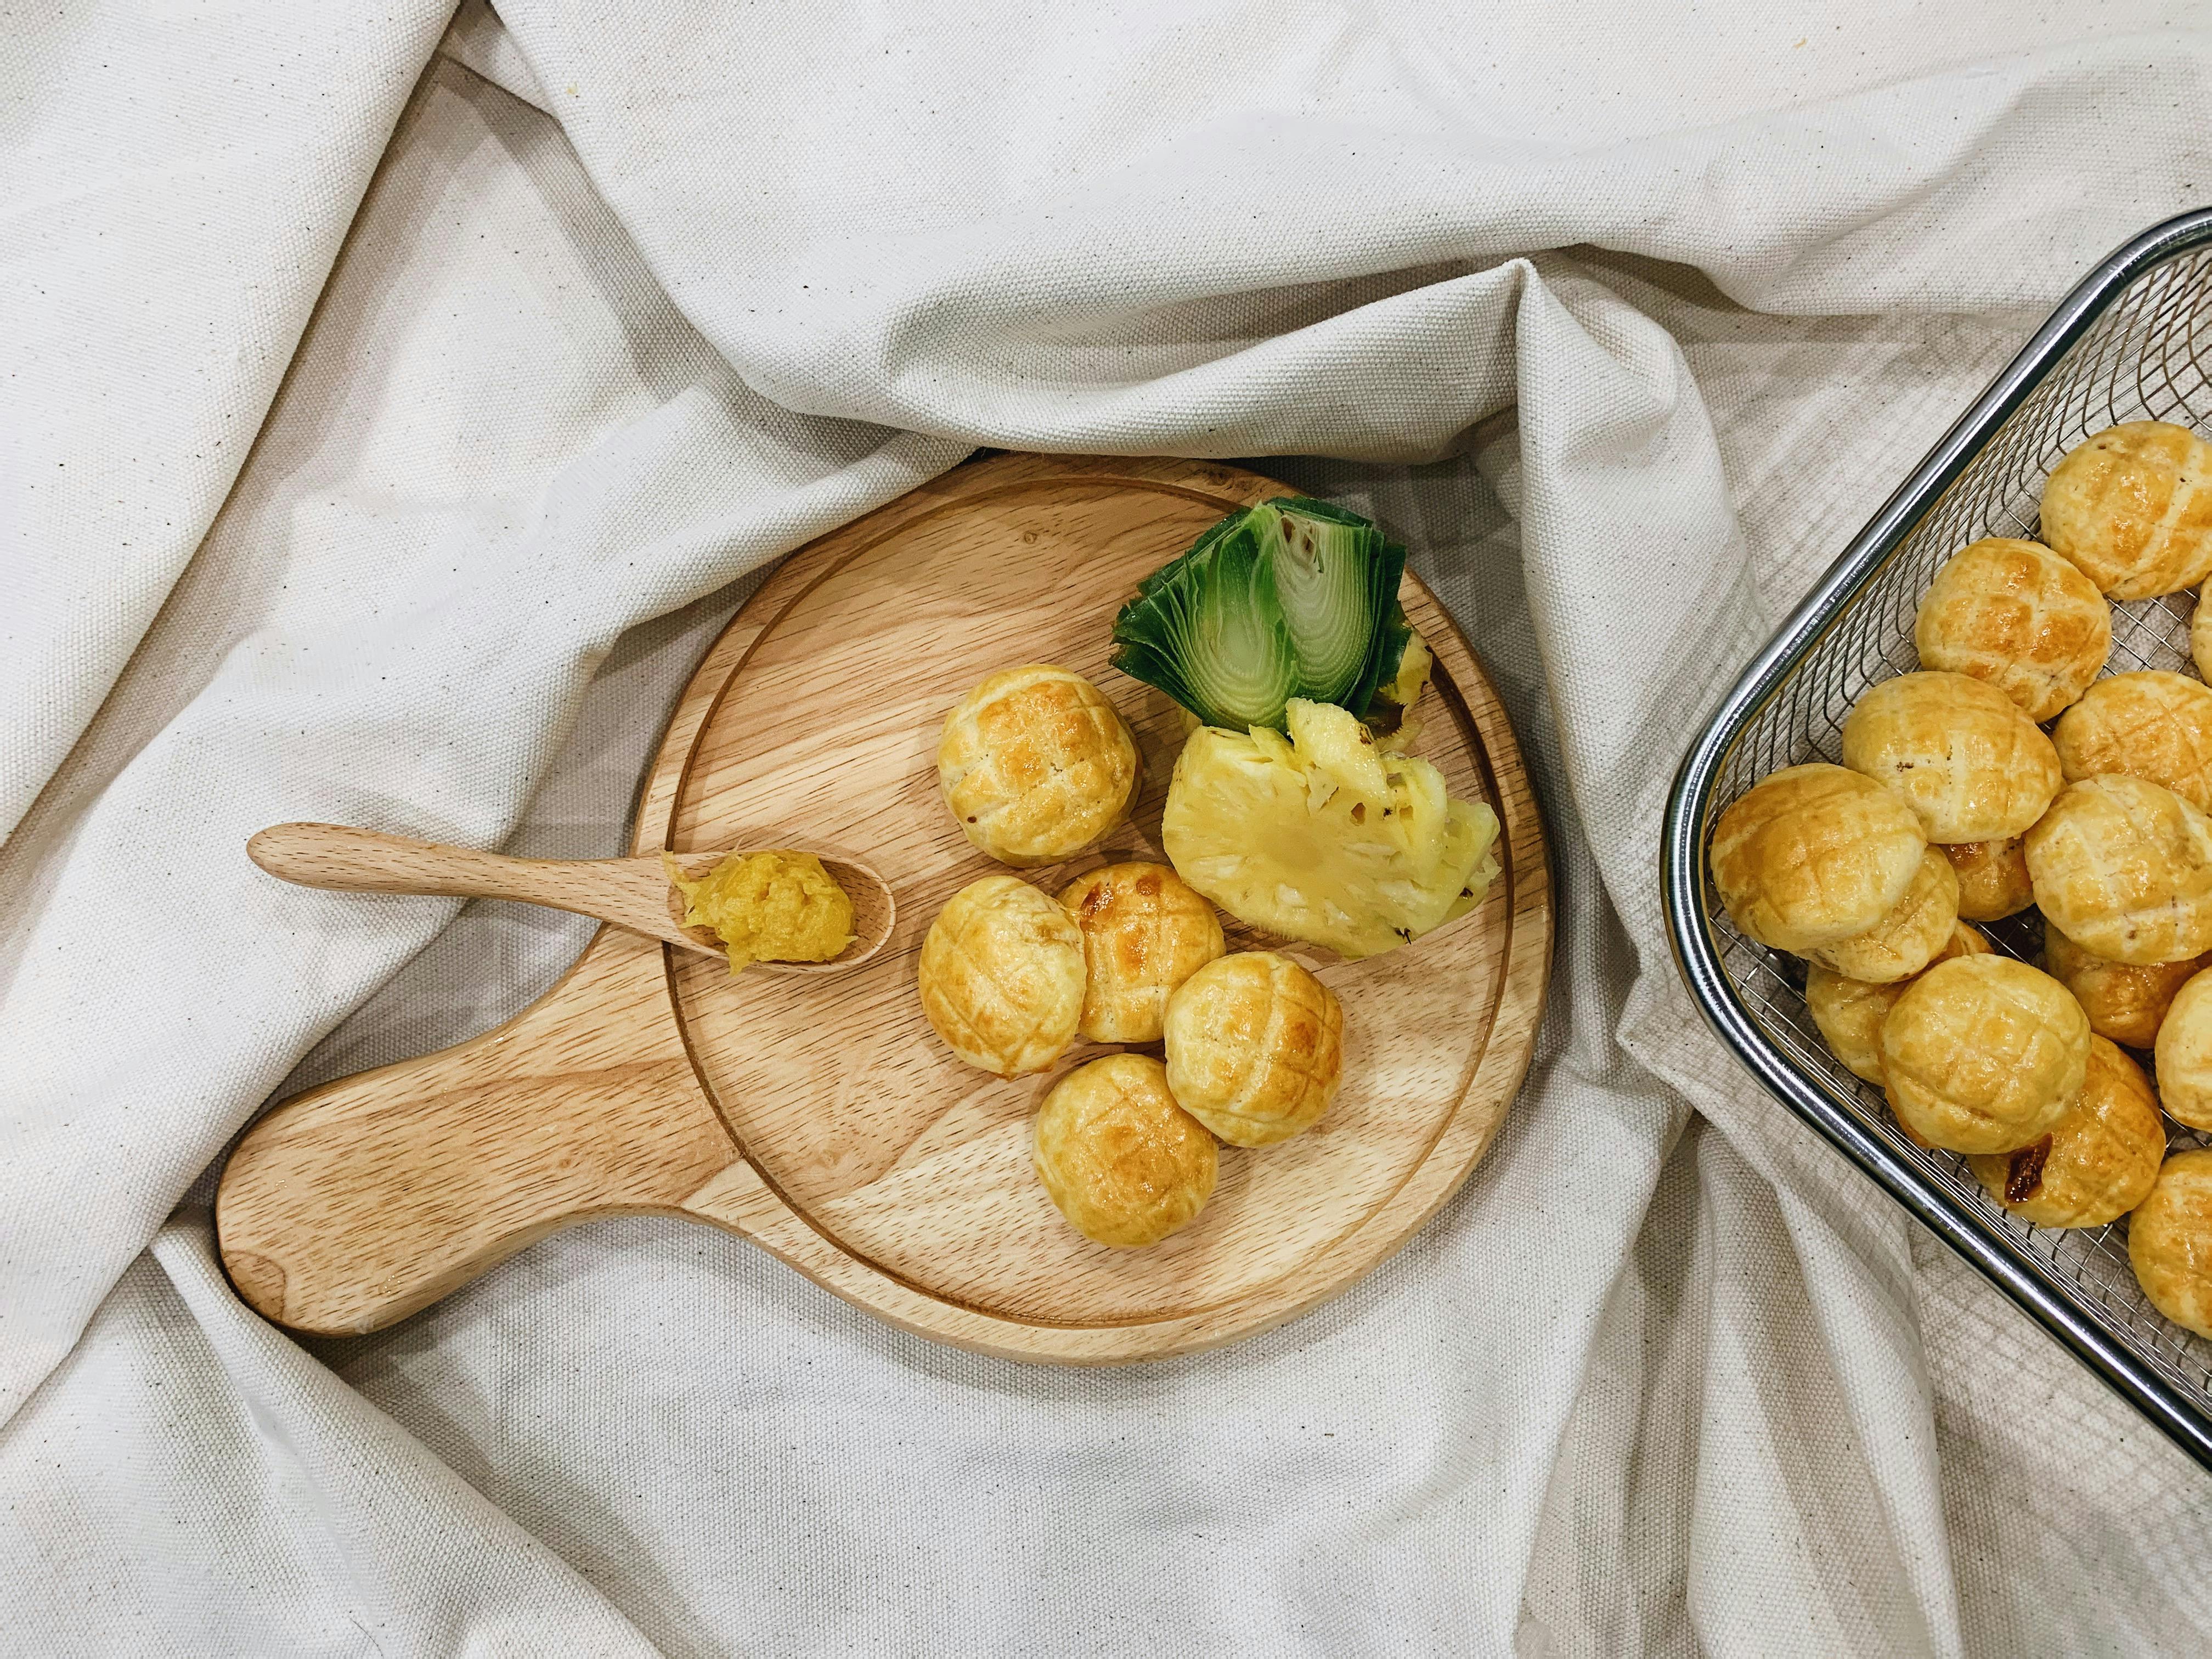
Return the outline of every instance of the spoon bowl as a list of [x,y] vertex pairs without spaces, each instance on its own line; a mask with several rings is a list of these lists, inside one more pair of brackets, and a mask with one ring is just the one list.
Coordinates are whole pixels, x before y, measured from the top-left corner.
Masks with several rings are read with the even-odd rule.
[[[538,904],[583,915],[696,953],[723,958],[726,947],[709,929],[684,926],[685,901],[671,882],[659,854],[608,859],[568,860],[525,859],[342,826],[295,822],[264,829],[249,839],[247,854],[264,871],[291,883],[325,890],[491,898]],[[757,962],[759,970],[781,975],[831,975],[860,966],[877,956],[891,936],[896,904],[888,884],[871,866],[817,848],[785,845],[774,850],[811,852],[854,903],[854,940],[837,957],[821,963]],[[688,878],[702,877],[729,854],[713,850],[673,853]]]

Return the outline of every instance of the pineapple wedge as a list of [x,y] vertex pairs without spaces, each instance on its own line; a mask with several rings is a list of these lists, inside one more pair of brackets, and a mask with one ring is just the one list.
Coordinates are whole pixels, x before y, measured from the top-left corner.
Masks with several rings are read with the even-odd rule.
[[1204,726],[1189,737],[1174,769],[1163,821],[1164,846],[1177,872],[1195,889],[1241,921],[1277,934],[1323,945],[1356,959],[1394,948],[1474,908],[1495,877],[1498,821],[1488,805],[1449,799],[1441,773],[1427,762],[1389,752],[1347,710],[1293,698],[1285,709],[1289,737],[1262,726],[1244,734]]
[[1392,682],[1378,688],[1367,717],[1377,744],[1388,752],[1404,754],[1411,748],[1423,723],[1416,705],[1432,673],[1433,657],[1421,634],[1411,630],[1403,648],[1399,672]]

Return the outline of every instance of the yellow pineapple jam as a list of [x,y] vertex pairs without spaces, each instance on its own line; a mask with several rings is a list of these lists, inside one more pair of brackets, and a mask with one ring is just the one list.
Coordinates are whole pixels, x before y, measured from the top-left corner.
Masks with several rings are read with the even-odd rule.
[[849,897],[814,855],[793,851],[767,850],[727,855],[702,879],[688,878],[672,855],[661,854],[672,883],[686,898],[685,926],[711,929],[726,946],[733,975],[757,961],[814,963],[832,960],[854,941],[854,909]]

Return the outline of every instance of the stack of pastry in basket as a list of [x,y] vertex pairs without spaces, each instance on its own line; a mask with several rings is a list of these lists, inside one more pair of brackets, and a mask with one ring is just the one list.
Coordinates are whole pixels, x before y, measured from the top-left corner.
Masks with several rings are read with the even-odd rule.
[[[1826,1043],[1849,1071],[1881,1087],[1904,1133],[1920,1145],[1960,1152],[1991,1196],[2038,1227],[2098,1227],[2129,1215],[2129,1256],[2148,1298],[2178,1324],[2212,1337],[2212,1150],[2167,1153],[2165,1121],[2212,1131],[2212,685],[2176,672],[2103,673],[2112,643],[2112,604],[2203,587],[2191,641],[2199,674],[2212,673],[2212,448],[2185,427],[2140,421],[2094,434],[2063,458],[2045,484],[2039,541],[1990,538],[1963,548],[1940,569],[1919,605],[1914,636],[1922,668],[1871,686],[1842,728],[1842,763],[1796,765],[1767,776],[1722,814],[1711,848],[1711,874],[1732,921],[1751,939],[1807,959],[1806,1003]],[[1977,927],[2034,908],[2043,917],[2042,967],[1997,952]]]

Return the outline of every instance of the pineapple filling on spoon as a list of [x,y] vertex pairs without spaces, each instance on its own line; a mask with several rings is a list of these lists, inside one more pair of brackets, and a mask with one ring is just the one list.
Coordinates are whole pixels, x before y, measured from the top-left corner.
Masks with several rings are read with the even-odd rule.
[[673,856],[664,851],[662,858],[671,882],[685,899],[684,926],[712,930],[725,945],[733,975],[757,961],[808,963],[831,961],[854,942],[854,908],[850,898],[814,854],[783,850],[769,850],[727,855],[701,879],[690,879]]

